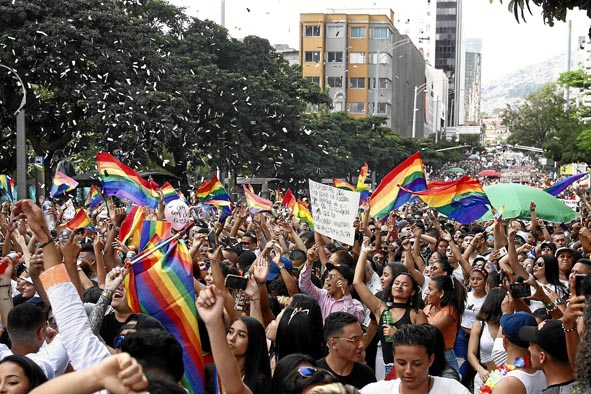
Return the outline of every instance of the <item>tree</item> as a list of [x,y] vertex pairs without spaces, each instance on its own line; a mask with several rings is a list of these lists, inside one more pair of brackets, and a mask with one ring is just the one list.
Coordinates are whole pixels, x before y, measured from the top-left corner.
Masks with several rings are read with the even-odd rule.
[[555,20],[562,21],[566,21],[567,14],[568,10],[572,10],[575,8],[586,11],[588,17],[591,17],[591,1],[587,0],[510,0],[508,4],[508,9],[513,12],[518,23],[522,20],[525,22],[525,12],[526,10],[532,15],[530,4],[542,7],[542,14],[544,22],[553,27]]

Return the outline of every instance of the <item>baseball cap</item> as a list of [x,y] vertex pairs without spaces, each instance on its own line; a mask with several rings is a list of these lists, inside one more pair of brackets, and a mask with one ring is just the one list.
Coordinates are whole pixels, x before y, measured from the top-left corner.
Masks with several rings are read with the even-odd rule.
[[573,251],[569,248],[565,247],[561,247],[557,249],[555,253],[555,257],[557,257],[561,254],[567,252],[572,254]]
[[527,326],[537,327],[537,323],[534,317],[528,313],[520,311],[515,313],[503,315],[500,320],[500,324],[502,327],[505,338],[510,342],[519,347],[526,348],[530,345],[528,342],[520,339],[519,334],[521,328]]
[[547,248],[546,247],[551,249],[554,254],[556,251],[556,246],[554,243],[547,241],[541,243],[541,249]]
[[[267,281],[271,281],[275,279],[279,276],[280,272],[280,270],[278,266],[273,262],[272,261],[269,267],[269,272],[267,277]],[[281,256],[280,260],[283,265],[284,265],[286,270],[290,272],[291,272],[292,268],[292,263],[290,259],[284,256]]]
[[518,231],[516,234],[516,236],[522,238],[526,244],[529,240],[529,237],[527,233],[523,231]]
[[519,332],[519,338],[524,341],[535,343],[554,358],[564,362],[568,360],[568,355],[566,349],[566,338],[563,330],[561,321],[553,319],[548,319],[548,320],[541,322],[537,327],[527,326],[521,328]]
[[353,285],[354,274],[353,270],[348,266],[343,264],[339,264],[335,265],[331,263],[326,263],[326,265],[327,271],[336,270],[348,281],[349,285]]

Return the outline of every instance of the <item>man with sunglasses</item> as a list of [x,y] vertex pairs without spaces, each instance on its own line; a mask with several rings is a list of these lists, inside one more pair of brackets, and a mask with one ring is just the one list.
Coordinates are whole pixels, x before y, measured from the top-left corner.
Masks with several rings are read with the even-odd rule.
[[318,367],[326,370],[335,375],[338,381],[344,384],[348,384],[360,389],[366,385],[376,381],[374,372],[367,366],[361,363],[364,361],[365,345],[366,338],[357,317],[345,312],[334,312],[327,317],[324,326],[323,334],[328,348],[328,355],[324,358],[318,361]]

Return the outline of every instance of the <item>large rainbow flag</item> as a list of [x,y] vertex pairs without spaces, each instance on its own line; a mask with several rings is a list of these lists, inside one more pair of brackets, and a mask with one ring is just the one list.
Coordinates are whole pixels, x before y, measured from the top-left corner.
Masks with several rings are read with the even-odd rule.
[[396,209],[410,201],[413,195],[406,191],[401,189],[401,186],[408,190],[415,192],[426,190],[427,189],[425,178],[424,165],[419,152],[417,152],[405,160],[384,177],[370,198],[370,215],[375,218],[383,218],[389,215],[391,211]]
[[418,196],[428,205],[448,217],[453,219],[462,224],[469,224],[479,219],[488,211],[491,204],[484,192],[483,188],[480,182],[467,176],[464,176],[458,180],[447,182],[432,182],[428,184],[427,190],[416,192],[405,189],[408,192]]
[[120,162],[111,155],[105,152],[101,152],[96,155],[97,164],[102,185],[103,192],[105,196],[114,196],[127,199],[141,206],[147,206],[153,209],[157,209],[159,201],[159,196],[157,192],[158,186],[155,182],[149,181],[142,178],[133,170]]
[[[185,373],[182,380],[183,385],[191,393],[205,393],[205,387],[204,368],[199,333],[197,323],[197,315],[192,270],[192,261],[184,240],[173,240],[170,244],[159,247],[157,251],[134,264],[125,281],[128,301],[133,311],[144,313],[154,317],[162,323],[168,331],[178,339],[183,349],[183,358],[185,369]],[[142,249],[148,249],[167,237],[170,231],[170,224],[165,222],[144,221],[142,228]]]
[[243,184],[243,188],[246,198],[247,205],[251,213],[252,214],[265,211],[271,211],[273,206],[273,202],[264,198],[260,197],[255,194],[244,185]]
[[14,186],[15,188],[15,183],[13,179],[7,175],[0,175],[0,186],[6,193],[10,201],[14,201],[15,197]]
[[573,183],[587,175],[587,173],[579,173],[581,174],[576,174],[563,179],[548,187],[544,191],[556,197],[563,191]]
[[209,182],[204,182],[198,187],[197,192],[197,196],[200,201],[207,203],[211,205],[231,205],[231,201],[230,197],[222,184],[216,176],[214,175]]
[[62,194],[68,191],[72,190],[78,186],[78,182],[66,175],[59,171],[56,171],[55,175],[53,179],[51,188],[49,193],[49,197],[53,198]]

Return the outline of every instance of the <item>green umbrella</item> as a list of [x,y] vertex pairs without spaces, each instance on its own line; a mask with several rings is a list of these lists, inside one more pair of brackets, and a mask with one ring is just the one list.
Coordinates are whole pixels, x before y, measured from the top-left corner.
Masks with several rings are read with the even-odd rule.
[[467,172],[463,169],[458,167],[453,167],[448,170],[448,172],[453,173],[465,174]]
[[[531,217],[530,210],[530,201],[536,202],[536,214],[538,218],[552,222],[569,222],[579,215],[559,200],[543,190],[519,184],[509,183],[503,183],[501,184],[491,185],[484,188],[485,193],[494,208],[498,211],[504,206],[503,217],[508,218],[528,219]],[[489,220],[493,218],[492,214],[489,210],[480,220]]]

